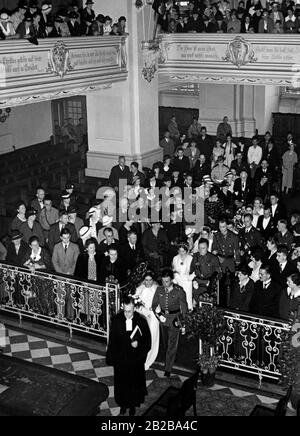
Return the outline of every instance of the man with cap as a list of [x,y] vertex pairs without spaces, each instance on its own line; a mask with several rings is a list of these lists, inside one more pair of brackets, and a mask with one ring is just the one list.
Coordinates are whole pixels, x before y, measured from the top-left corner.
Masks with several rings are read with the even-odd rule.
[[77,198],[77,197],[74,191],[75,186],[74,185],[72,182],[68,181],[65,186],[65,192],[69,194],[70,196],[70,205],[74,206],[75,204],[76,206]]
[[74,37],[78,37],[81,36],[82,32],[82,30],[80,25],[78,22],[78,18],[79,14],[74,11],[70,11],[72,12],[69,12],[68,17],[69,19],[67,23],[70,35],[70,36]]
[[28,244],[30,239],[32,236],[36,236],[39,238],[40,244],[43,248],[45,245],[45,239],[44,234],[42,228],[38,222],[36,220],[37,216],[37,212],[36,210],[31,208],[26,211],[26,217],[27,221],[22,224],[20,228],[20,230],[23,235],[23,240]]
[[70,208],[71,202],[71,194],[69,192],[65,191],[63,191],[61,195],[61,202],[59,206],[60,211],[61,210],[64,209],[67,213],[69,206]]
[[42,210],[44,209],[45,205],[44,206],[45,191],[42,187],[38,187],[36,191],[36,197],[35,199],[31,201],[31,208],[36,210],[37,218],[36,216],[38,222]]
[[221,268],[220,263],[218,257],[208,252],[209,245],[209,241],[207,239],[201,238],[198,245],[200,251],[194,255],[193,260],[191,264],[190,275],[195,274],[195,280],[197,283],[197,287],[194,286],[193,297],[197,304],[199,304],[199,301],[202,294],[208,292],[209,287],[213,278],[221,275]]
[[64,228],[68,229],[70,233],[71,241],[74,243],[76,243],[78,239],[76,232],[76,230],[74,224],[70,223],[69,224],[69,219],[68,212],[63,209],[59,211],[59,221],[51,226],[50,228],[48,240],[48,245],[51,253],[52,253],[55,245],[56,244],[60,242],[61,233]]
[[91,0],[87,0],[85,4],[86,7],[82,10],[81,15],[82,29],[82,33],[86,35],[92,35],[92,24],[95,20],[95,13],[93,9],[94,2]]
[[51,226],[56,223],[59,219],[59,214],[58,210],[54,207],[53,208],[52,197],[48,195],[44,197],[44,207],[40,215],[40,222],[42,229],[43,229],[46,241],[48,240],[49,233],[50,229]]
[[71,224],[73,224],[76,230],[76,234],[79,239],[79,233],[80,229],[84,226],[84,222],[83,221],[77,214],[78,210],[76,206],[75,205],[71,205],[68,209],[67,211],[68,213],[68,222]]
[[228,269],[231,273],[235,273],[236,265],[240,263],[241,259],[240,253],[239,240],[238,236],[228,230],[228,224],[226,219],[221,219],[219,222],[219,232],[214,235],[212,249],[212,253],[218,257],[221,264],[222,272],[225,273]]
[[168,269],[162,272],[162,286],[158,287],[154,295],[152,303],[152,310],[157,316],[160,322],[162,337],[166,346],[165,377],[170,377],[175,360],[179,341],[180,330],[175,323],[177,319],[181,319],[181,331],[183,335],[185,333],[184,322],[188,307],[187,304],[186,295],[182,287],[174,283],[174,274],[172,270]]
[[11,21],[15,30],[17,31],[18,26],[22,23],[25,17],[25,14],[28,8],[26,1],[22,0],[20,0],[17,7],[11,16]]

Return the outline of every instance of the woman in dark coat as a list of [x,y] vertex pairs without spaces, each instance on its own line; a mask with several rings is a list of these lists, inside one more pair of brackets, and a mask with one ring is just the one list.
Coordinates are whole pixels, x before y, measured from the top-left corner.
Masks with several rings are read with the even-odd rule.
[[[85,282],[88,281],[94,282],[98,285],[100,283],[102,258],[100,254],[97,251],[97,239],[91,238],[86,241],[85,246],[85,251],[78,256],[74,274],[76,279],[77,278]],[[86,323],[89,327],[92,323],[91,314],[91,305],[90,292],[87,288],[83,290],[84,294],[83,306],[81,311],[86,317]],[[99,303],[96,293],[93,299],[95,306]]]
[[251,269],[246,265],[240,265],[237,270],[238,280],[234,284],[231,291],[230,299],[229,303],[229,307],[233,309],[245,312],[249,312],[249,307],[254,291],[255,286],[254,282],[250,277],[251,273]]
[[102,263],[101,268],[100,279],[101,285],[105,286],[107,279],[114,278],[121,286],[125,284],[127,276],[126,271],[126,267],[120,258],[119,260],[117,247],[114,245],[109,246],[109,256],[105,258]]

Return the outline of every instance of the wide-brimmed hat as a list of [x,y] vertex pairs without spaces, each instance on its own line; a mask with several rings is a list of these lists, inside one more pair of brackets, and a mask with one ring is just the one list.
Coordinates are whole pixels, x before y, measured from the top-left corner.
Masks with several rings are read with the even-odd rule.
[[0,17],[1,21],[8,22],[9,20],[9,16],[7,12],[2,12],[0,15]]
[[87,0],[85,4],[86,5],[90,4],[94,4],[95,3],[91,0]]
[[106,215],[102,218],[102,223],[104,227],[108,226],[109,225],[113,222],[113,217]]
[[93,207],[91,207],[88,212],[88,215],[91,216],[96,212],[98,211],[97,208]]
[[18,230],[13,230],[10,235],[10,239],[13,240],[11,241],[21,239],[23,236],[23,234]]
[[[68,13],[68,17],[71,19],[77,19],[79,15],[74,11],[72,11]],[[66,186],[66,189],[70,189],[72,188],[67,188]],[[73,188],[74,188],[74,187],[72,184]]]
[[41,10],[43,11],[41,12],[45,12],[52,9],[52,5],[48,4],[49,3],[44,3],[42,6]]
[[[65,186],[66,191],[68,189],[74,189],[74,184],[70,183],[72,182],[67,182]],[[72,12],[69,14],[70,19],[71,18],[72,18],[71,16]],[[75,19],[78,15],[77,13],[73,13],[76,15]]]
[[89,233],[90,229],[89,227],[85,226],[84,226],[80,228],[79,233],[80,237],[84,237],[85,236]]
[[61,195],[61,198],[64,199],[69,199],[70,198],[70,194],[68,192],[64,191]]

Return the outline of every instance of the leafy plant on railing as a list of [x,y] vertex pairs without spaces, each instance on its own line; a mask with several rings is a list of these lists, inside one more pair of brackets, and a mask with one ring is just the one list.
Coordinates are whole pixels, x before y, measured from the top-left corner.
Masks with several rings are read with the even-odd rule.
[[297,330],[296,326],[300,326],[300,314],[299,312],[292,315],[291,325],[296,327],[286,332],[282,335],[282,356],[280,360],[280,369],[282,376],[281,384],[287,388],[290,386],[297,386],[300,390],[300,343],[298,337],[299,335],[296,334]]
[[194,337],[203,341],[203,343],[215,348],[219,345],[220,339],[223,335],[227,334],[227,324],[226,320],[224,316],[224,311],[218,307],[204,304],[202,307],[198,307],[188,314],[186,318],[186,333],[189,338]]

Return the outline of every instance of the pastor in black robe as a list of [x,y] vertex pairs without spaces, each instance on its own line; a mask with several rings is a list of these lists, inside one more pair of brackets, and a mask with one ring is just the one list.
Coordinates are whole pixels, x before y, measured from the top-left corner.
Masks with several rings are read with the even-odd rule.
[[146,320],[138,314],[134,313],[132,321],[132,330],[138,325],[143,335],[138,340],[138,348],[132,348],[130,336],[133,331],[126,331],[126,317],[122,311],[113,318],[112,325],[106,357],[107,364],[114,367],[114,394],[116,403],[121,407],[129,408],[138,407],[143,403],[147,394],[145,367],[146,358],[151,346],[151,334]]

